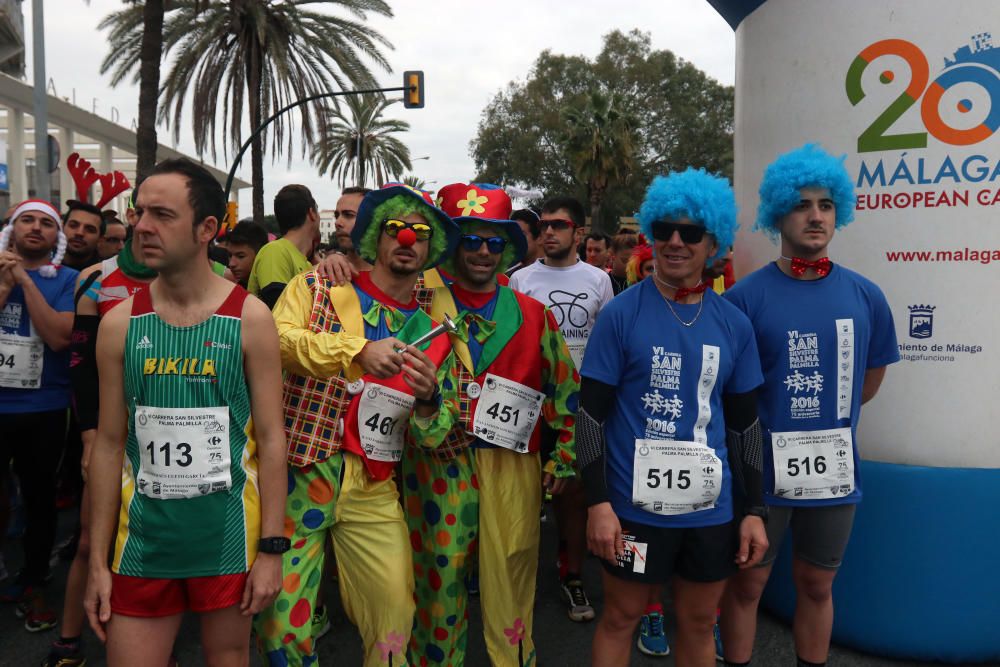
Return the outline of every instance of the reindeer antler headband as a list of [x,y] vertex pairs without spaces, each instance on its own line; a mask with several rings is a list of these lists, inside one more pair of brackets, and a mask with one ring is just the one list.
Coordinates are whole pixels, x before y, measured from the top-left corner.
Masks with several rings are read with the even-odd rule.
[[88,203],[89,188],[96,183],[100,183],[102,192],[101,199],[94,205],[98,208],[102,208],[116,196],[131,188],[131,184],[125,175],[120,171],[116,171],[106,174],[99,174],[93,167],[90,162],[75,152],[67,157],[67,167],[76,185],[77,199],[84,203]]

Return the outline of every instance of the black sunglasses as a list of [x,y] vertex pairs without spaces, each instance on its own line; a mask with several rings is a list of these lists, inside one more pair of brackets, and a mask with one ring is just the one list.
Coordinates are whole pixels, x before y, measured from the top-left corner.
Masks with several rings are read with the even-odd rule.
[[497,236],[486,238],[476,235],[468,234],[461,237],[461,242],[464,249],[470,252],[475,252],[479,250],[484,242],[486,243],[488,251],[492,254],[500,254],[506,246],[507,240],[501,237]]
[[556,231],[561,231],[570,228],[574,228],[576,227],[575,223],[570,220],[562,219],[550,219],[546,220],[539,220],[539,227],[542,232],[549,227]]
[[682,242],[686,244],[695,244],[700,242],[706,234],[706,230],[703,226],[695,224],[682,224],[667,222],[657,222],[652,224],[652,234],[654,239],[660,241],[669,241],[673,236],[676,231],[679,235]]

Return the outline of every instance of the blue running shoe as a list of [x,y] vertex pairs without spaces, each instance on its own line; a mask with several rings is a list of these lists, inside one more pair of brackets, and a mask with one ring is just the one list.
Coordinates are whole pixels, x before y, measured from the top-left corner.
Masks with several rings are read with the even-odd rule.
[[640,622],[640,630],[637,642],[637,646],[643,654],[651,656],[667,656],[671,652],[664,631],[664,615],[658,611],[643,616]]
[[718,616],[713,627],[713,634],[715,645],[716,660],[725,662],[724,653]]

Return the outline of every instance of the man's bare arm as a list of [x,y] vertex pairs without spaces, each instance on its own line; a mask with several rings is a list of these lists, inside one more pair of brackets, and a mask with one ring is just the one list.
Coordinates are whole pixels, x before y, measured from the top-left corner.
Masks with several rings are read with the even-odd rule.
[[89,463],[90,519],[90,572],[85,603],[92,627],[100,637],[104,639],[104,626],[110,618],[110,599],[111,581],[107,557],[116,528],[120,504],[122,467],[128,428],[128,418],[124,387],[124,347],[131,309],[131,298],[126,306],[113,310],[103,319],[98,333],[97,358],[100,381],[101,400],[98,431]]
[[[287,483],[286,456],[287,449],[283,423],[281,366],[278,336],[271,312],[263,302],[250,295],[244,302],[242,318],[244,365],[251,401],[251,410],[257,447],[261,509],[261,537],[275,537],[283,535]],[[282,555],[259,553],[251,571],[241,605],[242,614],[249,616],[257,613],[272,603],[280,589],[282,578]]]

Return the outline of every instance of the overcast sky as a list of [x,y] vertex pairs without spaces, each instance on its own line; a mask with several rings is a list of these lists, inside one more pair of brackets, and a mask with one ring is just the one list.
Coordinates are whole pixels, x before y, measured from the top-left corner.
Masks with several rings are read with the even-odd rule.
[[[600,51],[602,36],[615,28],[625,31],[637,28],[651,33],[654,49],[670,49],[724,84],[733,85],[735,64],[733,31],[705,0],[578,0],[572,3],[553,0],[508,0],[502,3],[471,3],[459,0],[393,1],[394,18],[374,17],[370,23],[396,47],[386,55],[394,71],[376,75],[384,87],[401,85],[403,70],[420,68],[425,72],[426,108],[406,111],[398,104],[391,114],[411,123],[411,131],[404,136],[413,156],[430,158],[414,162],[414,171],[434,189],[452,182],[469,180],[476,174],[468,149],[484,107],[509,81],[526,79],[532,64],[542,50],[593,57]],[[120,123],[129,127],[136,114],[138,91],[130,84],[112,88],[107,77],[99,74],[100,63],[107,51],[105,34],[96,30],[100,19],[123,4],[118,0],[62,0],[46,3],[46,71],[60,97],[75,98],[76,104],[109,119],[116,108]],[[265,208],[270,212],[274,193],[285,184],[296,182],[310,186],[322,208],[333,208],[340,188],[296,156],[289,169],[286,156],[273,164],[265,156]],[[24,2],[25,32],[29,42],[28,83],[32,82],[31,35],[31,2]],[[179,149],[194,155],[190,131],[182,131]],[[241,218],[250,212],[250,189],[240,195]],[[250,181],[249,153],[237,175]],[[172,136],[160,128],[160,143],[172,144]],[[216,166],[228,171],[229,163],[220,155]]]

